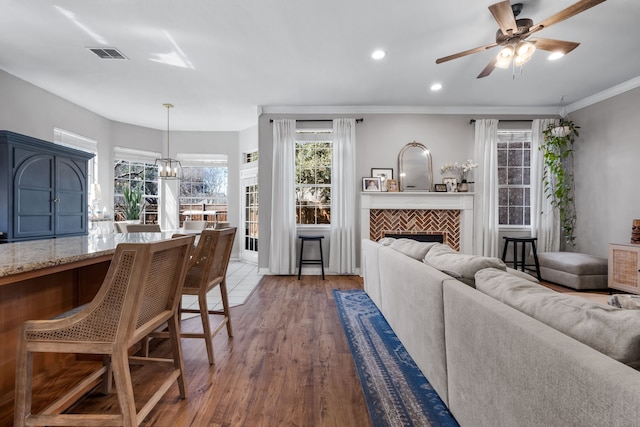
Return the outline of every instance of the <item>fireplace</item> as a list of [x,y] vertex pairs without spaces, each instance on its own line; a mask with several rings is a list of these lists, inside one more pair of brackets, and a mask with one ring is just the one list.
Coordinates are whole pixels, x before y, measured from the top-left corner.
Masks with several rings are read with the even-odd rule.
[[404,192],[398,193],[361,193],[361,237],[373,240],[378,240],[383,237],[393,235],[408,235],[415,239],[430,239],[435,236],[453,248],[463,253],[472,254],[473,210],[473,193],[465,193]]
[[398,239],[402,238],[411,239],[420,242],[431,242],[444,243],[444,235],[436,233],[401,233],[397,234],[391,233],[385,233],[383,237],[386,237]]

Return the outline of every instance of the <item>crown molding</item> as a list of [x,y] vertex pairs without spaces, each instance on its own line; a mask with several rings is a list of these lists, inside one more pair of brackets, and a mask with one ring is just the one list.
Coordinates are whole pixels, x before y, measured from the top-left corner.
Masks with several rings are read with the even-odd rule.
[[259,115],[268,114],[323,114],[335,116],[341,114],[427,114],[490,115],[558,115],[558,106],[526,107],[502,107],[468,106],[461,107],[433,106],[277,106],[258,106]]
[[563,110],[567,113],[573,112],[605,100],[628,91],[636,88],[640,86],[640,76],[605,90],[563,107]]

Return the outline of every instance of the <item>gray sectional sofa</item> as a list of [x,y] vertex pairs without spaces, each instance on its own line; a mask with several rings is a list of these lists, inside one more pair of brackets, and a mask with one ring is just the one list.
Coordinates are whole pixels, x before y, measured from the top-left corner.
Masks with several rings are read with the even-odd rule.
[[466,426],[640,426],[640,373],[632,367],[640,367],[640,311],[623,310],[551,291],[521,275],[508,270],[500,260],[459,254],[444,245],[428,243],[387,242],[389,246],[363,239],[362,246],[362,266],[365,290],[378,307],[418,365],[460,424]]

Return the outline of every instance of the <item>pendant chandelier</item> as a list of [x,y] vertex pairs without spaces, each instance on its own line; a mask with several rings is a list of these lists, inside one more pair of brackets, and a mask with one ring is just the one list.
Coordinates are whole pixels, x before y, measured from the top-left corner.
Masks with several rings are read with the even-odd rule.
[[158,172],[158,177],[161,179],[181,179],[181,166],[180,161],[171,158],[170,143],[170,131],[169,127],[170,109],[174,107],[172,104],[166,103],[162,105],[167,109],[167,157],[165,158],[156,159],[155,162]]

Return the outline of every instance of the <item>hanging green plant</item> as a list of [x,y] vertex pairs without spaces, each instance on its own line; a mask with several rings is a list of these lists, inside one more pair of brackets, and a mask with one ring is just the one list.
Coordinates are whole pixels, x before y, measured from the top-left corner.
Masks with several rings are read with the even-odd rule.
[[551,124],[543,131],[544,140],[540,147],[543,154],[545,169],[544,167],[543,181],[544,191],[552,206],[558,209],[561,226],[567,243],[575,247],[575,233],[576,218],[575,201],[575,186],[573,164],[573,143],[579,135],[577,126],[570,120],[562,119],[559,124]]
[[124,204],[124,215],[126,220],[139,220],[143,208],[143,204],[142,200],[143,194],[141,188],[132,188],[127,186],[123,188]]

